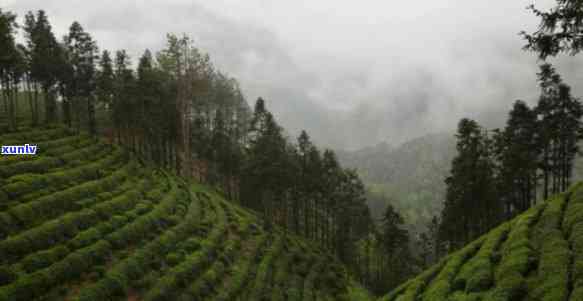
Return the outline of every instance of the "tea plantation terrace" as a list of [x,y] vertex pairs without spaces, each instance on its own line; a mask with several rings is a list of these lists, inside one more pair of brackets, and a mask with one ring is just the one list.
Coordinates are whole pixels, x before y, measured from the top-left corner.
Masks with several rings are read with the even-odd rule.
[[294,235],[286,234],[279,228],[264,232],[261,220],[252,212],[224,199],[211,188],[188,182],[160,170],[146,167],[120,148],[83,135],[74,135],[63,127],[24,128],[20,131],[0,136],[2,145],[34,144],[38,146],[37,155],[0,155],[0,301],[27,300],[337,300],[346,299],[349,282],[346,272],[333,256]]

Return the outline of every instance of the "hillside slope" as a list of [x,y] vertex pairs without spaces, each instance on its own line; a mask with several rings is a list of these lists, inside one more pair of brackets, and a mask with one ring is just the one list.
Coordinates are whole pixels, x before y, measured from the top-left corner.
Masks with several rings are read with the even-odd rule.
[[278,228],[265,231],[260,220],[254,213],[225,200],[210,188],[194,183],[188,183],[164,172],[143,166],[118,147],[96,142],[87,136],[72,135],[66,128],[33,129],[0,136],[1,145],[38,144],[37,156],[0,156],[0,301],[11,300],[334,300],[349,299],[350,282],[343,267],[330,254],[291,234],[286,235]]
[[578,183],[567,192],[556,196],[531,208],[524,213],[494,229],[457,252],[451,254],[415,278],[405,283],[384,297],[383,301],[396,300],[402,301],[409,300],[536,300],[565,300],[576,301],[583,300],[583,183]]

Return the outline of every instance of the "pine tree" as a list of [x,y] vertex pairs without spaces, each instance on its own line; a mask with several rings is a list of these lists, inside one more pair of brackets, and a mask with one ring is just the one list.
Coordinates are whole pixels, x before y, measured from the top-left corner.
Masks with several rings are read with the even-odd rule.
[[541,94],[536,109],[539,121],[539,128],[540,138],[539,140],[541,152],[541,157],[539,161],[540,168],[543,173],[543,199],[548,198],[551,188],[554,158],[553,153],[553,146],[556,141],[557,127],[559,121],[554,111],[555,101],[558,97],[558,86],[562,81],[559,75],[555,71],[550,64],[542,64],[541,71],[537,74],[539,78],[539,84],[541,88]]
[[418,236],[417,240],[419,245],[418,247],[419,251],[420,263],[422,269],[425,269],[431,265],[432,259],[432,243],[430,237],[427,232],[423,232],[418,235]]
[[303,213],[303,235],[308,237],[310,232],[309,225],[310,227],[308,214],[310,198],[314,198],[310,190],[311,175],[309,170],[311,166],[310,154],[314,148],[306,131],[302,130],[300,135],[297,140],[298,148],[299,174],[298,185],[302,188],[297,190],[297,197],[293,205],[293,218],[295,231],[300,231],[299,227],[302,213]]
[[533,204],[536,199],[537,171],[537,162],[539,155],[539,149],[537,143],[539,137],[537,133],[537,116],[535,111],[529,108],[527,104],[519,100],[514,103],[513,109],[510,112],[506,127],[495,140],[497,161],[500,161],[498,180],[500,192],[500,196],[504,198],[505,214],[508,218],[526,210]]
[[527,8],[540,18],[540,23],[537,31],[531,34],[524,32],[521,33],[528,43],[524,48],[538,53],[540,59],[545,59],[549,56],[555,56],[559,53],[566,52],[575,55],[583,49],[583,2],[576,0],[557,0],[555,6],[546,11],[536,9],[533,4]]
[[440,222],[438,216],[433,216],[427,227],[428,238],[429,238],[432,247],[431,254],[430,262],[433,263],[437,262],[438,259],[441,258],[443,252],[442,251],[443,246],[439,238],[439,232]]
[[143,157],[150,158],[151,156],[151,149],[150,144],[154,143],[153,133],[157,124],[153,123],[152,115],[153,105],[160,93],[159,79],[156,75],[156,71],[154,68],[154,60],[150,51],[146,49],[140,58],[137,69],[137,88],[136,95],[139,101],[136,101],[137,108],[134,108],[139,129],[135,134],[139,135],[138,151]]
[[252,138],[249,139],[249,146],[247,151],[248,157],[243,177],[247,180],[242,185],[245,189],[244,202],[248,204],[252,207],[263,211],[263,215],[270,220],[275,209],[275,205],[281,201],[280,197],[284,194],[289,187],[286,174],[283,172],[289,161],[287,149],[287,142],[283,136],[282,129],[275,120],[272,114],[266,110],[263,100],[259,98],[256,104],[256,108],[252,120],[251,131]]
[[559,187],[560,191],[565,191],[570,185],[575,158],[579,152],[579,141],[583,132],[583,124],[581,120],[583,116],[583,106],[579,99],[574,98],[571,94],[571,88],[563,83],[559,88],[559,105],[561,114],[560,119],[562,121],[559,126],[559,138],[560,142],[559,153],[559,161],[557,174],[560,174]]
[[320,184],[322,181],[322,174],[323,168],[321,154],[318,148],[314,145],[308,149],[307,157],[309,166],[305,172],[304,182],[300,185],[305,186],[304,190],[307,197],[306,199],[304,211],[304,218],[307,228],[305,231],[307,238],[316,239],[318,228],[318,224],[320,219],[319,215],[320,209],[323,205],[323,200],[322,202],[323,194]]
[[114,93],[113,94],[112,115],[113,123],[116,129],[116,134],[118,143],[124,143],[130,146],[129,131],[129,127],[133,119],[131,104],[134,96],[135,80],[134,74],[130,68],[130,59],[124,49],[116,52],[114,72],[114,76],[115,80],[113,88]]
[[0,49],[0,86],[4,103],[4,110],[7,114],[8,118],[8,124],[9,130],[16,131],[16,126],[15,91],[17,84],[20,71],[18,66],[21,65],[18,61],[23,61],[17,49],[14,38],[14,33],[17,25],[15,20],[16,16],[9,12],[2,12],[0,9],[0,45],[4,45]]
[[437,216],[433,216],[427,225],[425,231],[419,234],[419,238],[418,238],[421,248],[421,264],[422,270],[437,262],[441,255],[441,244],[439,240],[439,220]]
[[71,55],[68,48],[64,42],[60,46],[59,68],[57,73],[58,85],[58,91],[61,97],[61,109],[63,116],[63,123],[69,127],[72,127],[73,112],[72,111],[72,102],[74,101],[75,93],[75,88],[74,67],[71,61]]
[[56,91],[57,76],[60,68],[61,48],[52,32],[52,28],[44,11],[40,9],[34,18],[31,12],[27,16],[25,29],[28,39],[27,43],[31,57],[31,77],[39,83],[42,89],[44,102],[45,120],[46,124],[55,122],[57,117],[56,98]]
[[570,182],[573,161],[578,150],[577,142],[580,138],[582,126],[580,118],[582,113],[581,103],[570,95],[570,87],[563,83],[561,78],[550,64],[544,64],[540,66],[541,70],[538,74],[541,93],[536,109],[539,121],[539,131],[540,135],[539,146],[541,150],[540,167],[543,172],[543,197],[547,198],[550,193],[556,193],[566,190]]
[[39,80],[36,75],[32,70],[39,67],[34,66],[40,61],[36,58],[38,54],[35,50],[36,34],[36,19],[34,14],[30,11],[25,16],[25,22],[23,27],[26,41],[26,49],[28,70],[27,71],[27,86],[29,94],[29,103],[31,114],[31,122],[34,127],[39,124],[39,106],[38,102],[39,94]]
[[98,64],[99,68],[96,75],[96,90],[97,100],[102,103],[108,108],[112,105],[113,99],[114,75],[112,59],[111,59],[109,51],[104,50],[101,56]]
[[210,159],[213,165],[211,169],[209,180],[211,184],[216,184],[220,183],[223,188],[226,188],[226,183],[221,181],[223,180],[222,175],[226,176],[229,172],[229,168],[231,156],[230,151],[230,140],[223,115],[221,111],[217,109],[213,123],[212,134],[210,143],[211,157]]
[[74,75],[74,91],[75,99],[73,105],[77,114],[77,130],[79,130],[82,122],[80,113],[81,111],[81,99],[84,99],[86,103],[86,114],[88,131],[91,135],[95,136],[97,132],[95,115],[94,92],[96,88],[96,73],[95,62],[97,59],[97,53],[98,49],[96,44],[88,33],[84,31],[83,27],[77,22],[73,22],[69,29],[69,33],[66,37],[65,40],[70,56],[70,60],[73,67]]
[[409,256],[409,235],[406,229],[403,217],[394,209],[392,205],[388,205],[383,215],[381,222],[380,240],[381,250],[385,253],[381,258],[381,263],[382,267],[380,276],[384,285],[380,287],[380,291],[389,290],[395,287],[405,279],[408,273],[407,266],[411,264]]
[[493,143],[479,125],[475,121],[468,119],[462,119],[458,125],[457,140],[457,156],[453,159],[450,176],[446,180],[446,196],[440,224],[440,239],[448,243],[449,249],[455,249],[488,230],[501,220],[502,210],[501,205],[496,196],[492,147]]
[[272,114],[267,114],[265,121],[265,126],[264,131],[258,142],[256,152],[261,157],[262,163],[262,173],[260,177],[264,187],[263,193],[266,197],[261,197],[263,208],[264,218],[269,219],[274,218],[275,209],[280,201],[279,197],[284,193],[286,186],[285,175],[281,172],[286,164],[286,142],[283,137],[281,128],[276,122]]
[[403,218],[394,208],[390,203],[385,210],[381,221],[382,223],[382,228],[381,232],[382,236],[382,242],[384,250],[390,258],[395,253],[397,249],[408,243],[408,237],[407,230],[404,229],[404,225],[405,223]]

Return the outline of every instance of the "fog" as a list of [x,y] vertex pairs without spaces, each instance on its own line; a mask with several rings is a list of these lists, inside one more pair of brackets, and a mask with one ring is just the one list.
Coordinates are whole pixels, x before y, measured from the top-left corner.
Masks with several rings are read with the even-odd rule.
[[[269,107],[292,137],[301,129],[306,129],[319,144],[335,148],[354,149],[384,141],[394,145],[427,133],[452,131],[461,117],[471,117],[489,127],[501,126],[513,101],[519,98],[535,104],[538,92],[536,80],[537,56],[521,49],[525,43],[518,34],[522,29],[530,32],[536,29],[539,20],[525,8],[533,1],[512,0],[473,1],[459,0],[380,1],[312,1],[234,0],[188,1],[172,0],[141,1],[1,0],[0,7],[18,13],[19,22],[28,10],[45,9],[58,36],[64,35],[72,21],[78,20],[98,42],[100,49],[127,49],[135,62],[146,47],[155,51],[163,48],[167,32],[184,33],[193,38],[197,46],[210,54],[218,68],[237,78],[250,104],[259,96],[265,98]],[[583,94],[580,57],[562,56],[552,61],[577,96]],[[533,3],[540,8],[549,8],[555,1],[547,0]]]

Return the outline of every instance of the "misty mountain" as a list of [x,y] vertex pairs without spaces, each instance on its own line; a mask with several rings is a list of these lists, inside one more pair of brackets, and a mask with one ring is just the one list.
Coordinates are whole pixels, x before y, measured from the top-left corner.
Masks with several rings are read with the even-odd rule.
[[[381,214],[389,203],[393,204],[402,213],[412,230],[422,231],[433,215],[440,215],[445,194],[445,179],[449,174],[451,162],[456,153],[454,134],[438,133],[419,137],[406,142],[398,146],[393,146],[385,142],[353,151],[337,150],[339,161],[346,167],[355,168],[367,186],[367,193],[368,203],[374,217],[379,219]],[[583,181],[583,156],[579,155],[576,159],[573,172],[573,182]],[[583,145],[579,146],[583,149]]]
[[453,134],[443,133],[436,133],[423,136],[413,139],[395,147],[386,143],[382,143],[354,151],[338,151],[338,157],[343,166],[356,168],[368,188],[368,194],[369,205],[375,218],[379,218],[388,203],[393,204],[404,216],[406,221],[419,231],[434,215],[439,215],[444,197],[445,191],[444,179],[448,175],[451,162],[455,153],[455,140]]

